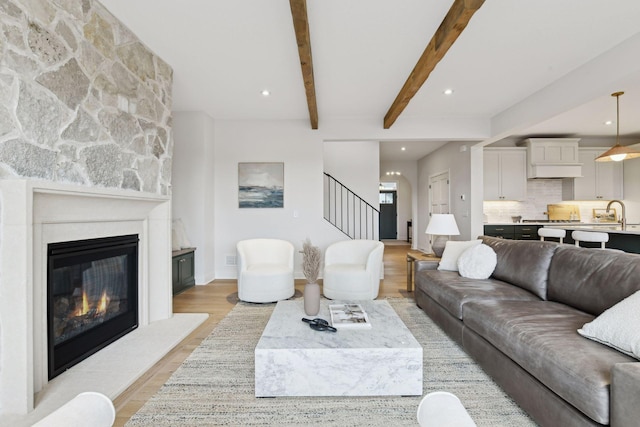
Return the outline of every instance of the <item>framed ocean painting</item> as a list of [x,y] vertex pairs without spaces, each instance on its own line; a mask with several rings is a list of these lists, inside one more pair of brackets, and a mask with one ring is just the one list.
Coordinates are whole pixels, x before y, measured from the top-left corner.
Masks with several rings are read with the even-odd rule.
[[239,208],[283,208],[284,203],[284,163],[280,162],[272,163],[238,163],[238,184],[239,188],[238,192]]

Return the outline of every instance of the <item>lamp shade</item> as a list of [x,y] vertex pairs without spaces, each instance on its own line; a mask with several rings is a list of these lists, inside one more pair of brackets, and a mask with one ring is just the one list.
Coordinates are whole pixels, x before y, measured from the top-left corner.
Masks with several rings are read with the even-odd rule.
[[619,126],[620,121],[619,104],[619,97],[625,93],[621,91],[612,94],[611,96],[616,98],[616,103],[617,107],[616,110],[617,114],[616,127],[616,144],[611,148],[597,157],[594,161],[601,162],[620,161],[640,157],[640,152],[637,151],[630,147],[622,146],[619,142],[620,127]]
[[460,233],[456,222],[453,214],[433,214],[429,222],[425,232],[426,234],[437,235],[459,235]]
[[640,157],[640,152],[636,151],[631,148],[617,144],[599,156],[594,160],[599,162],[614,161],[619,161],[634,158]]

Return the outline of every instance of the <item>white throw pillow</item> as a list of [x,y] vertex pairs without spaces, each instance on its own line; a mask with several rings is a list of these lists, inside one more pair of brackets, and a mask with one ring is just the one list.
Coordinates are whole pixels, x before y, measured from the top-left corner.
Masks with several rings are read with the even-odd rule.
[[587,323],[580,329],[578,329],[578,333],[583,336],[611,347],[630,356],[640,359],[640,334],[638,334],[637,329],[640,324],[640,291],[638,291],[606,310],[591,322]]
[[479,279],[486,279],[490,277],[494,270],[497,264],[497,257],[495,251],[490,247],[484,244],[480,244],[466,249],[460,256],[458,260],[458,269],[461,276],[466,278]]
[[464,251],[470,247],[481,244],[482,240],[462,241],[454,241],[448,240],[446,244],[437,270],[458,271],[458,267],[457,262],[459,257]]

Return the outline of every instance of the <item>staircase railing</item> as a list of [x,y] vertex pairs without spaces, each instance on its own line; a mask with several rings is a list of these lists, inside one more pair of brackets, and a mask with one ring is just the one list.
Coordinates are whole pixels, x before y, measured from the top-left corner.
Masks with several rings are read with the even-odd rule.
[[324,218],[343,233],[353,239],[362,239],[379,240],[379,218],[380,214],[379,210],[374,207],[336,179],[327,173],[324,173]]

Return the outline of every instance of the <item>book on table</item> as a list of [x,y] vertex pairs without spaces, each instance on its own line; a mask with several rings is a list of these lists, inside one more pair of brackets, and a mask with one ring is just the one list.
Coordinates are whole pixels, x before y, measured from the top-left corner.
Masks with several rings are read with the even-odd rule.
[[351,304],[347,303],[345,304],[333,304],[329,305],[330,314],[332,326],[338,329],[366,329],[372,327],[366,312],[360,304]]

